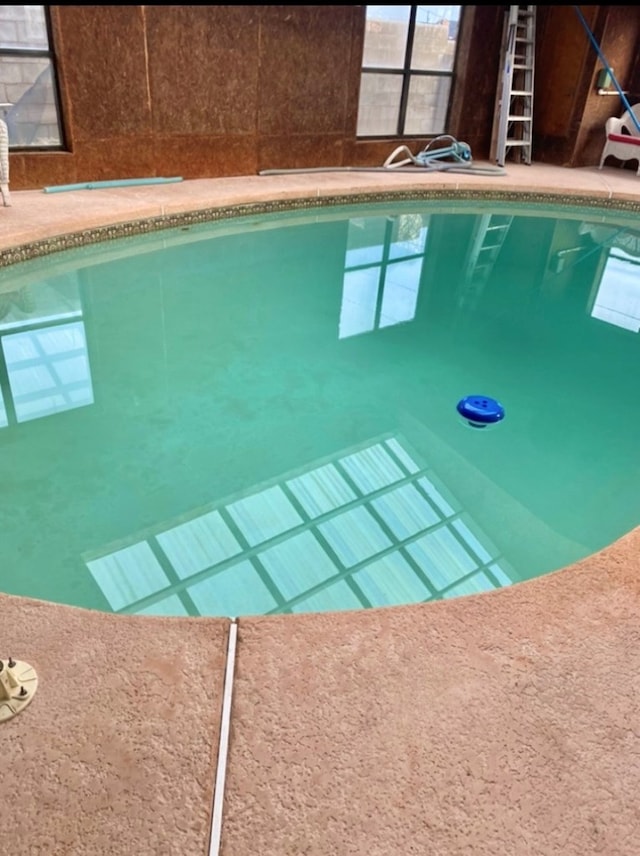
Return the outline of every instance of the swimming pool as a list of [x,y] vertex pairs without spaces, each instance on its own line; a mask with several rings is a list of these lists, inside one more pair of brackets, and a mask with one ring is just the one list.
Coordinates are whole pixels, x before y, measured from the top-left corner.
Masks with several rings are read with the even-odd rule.
[[[634,459],[636,337],[640,316],[636,276],[639,254],[633,216],[610,211],[449,201],[344,207],[250,217],[157,232],[35,260],[1,272],[0,459],[4,555],[0,577],[2,591],[104,610],[173,615],[230,615],[360,608],[430,600],[496,588],[560,568],[608,544],[638,523],[638,482]],[[496,397],[505,406],[506,419],[488,430],[469,428],[456,413],[457,401],[473,393]]]

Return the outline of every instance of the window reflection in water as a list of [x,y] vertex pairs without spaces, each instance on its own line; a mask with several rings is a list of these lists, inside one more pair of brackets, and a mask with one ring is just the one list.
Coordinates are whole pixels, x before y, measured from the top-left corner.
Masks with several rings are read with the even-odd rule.
[[4,400],[4,396],[0,387],[0,428],[8,426],[8,418],[6,406]]
[[411,321],[415,316],[424,260],[428,230],[428,218],[418,214],[404,214],[394,217],[353,218],[349,222],[339,332],[340,339]]
[[337,610],[396,605],[476,593],[510,585],[515,572],[501,552],[427,463],[421,460],[401,435],[386,435],[336,453],[331,460],[303,467],[238,497],[229,497],[174,521],[169,521],[84,557],[86,567],[114,611],[170,615],[228,615]]
[[593,240],[607,250],[599,283],[591,311],[592,317],[637,333],[640,329],[640,236],[629,230],[621,229],[616,230],[601,225],[581,224],[580,233],[588,233]]
[[94,400],[87,346],[77,273],[46,282],[33,289],[25,287],[12,292],[5,291],[0,296],[0,378],[1,384],[0,427],[28,421],[67,410],[92,404]]

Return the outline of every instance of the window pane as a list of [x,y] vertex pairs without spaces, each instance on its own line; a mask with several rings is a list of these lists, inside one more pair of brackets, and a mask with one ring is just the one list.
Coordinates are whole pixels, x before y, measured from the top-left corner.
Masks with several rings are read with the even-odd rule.
[[592,317],[637,333],[640,329],[640,286],[637,273],[637,259],[617,249],[615,255],[609,255],[605,267],[593,308],[591,312]]
[[44,281],[35,289],[28,286],[19,287],[12,291],[0,291],[0,331],[20,328],[30,324],[80,317],[82,313],[77,272],[71,272]]
[[396,75],[367,73],[362,75],[359,101],[357,135],[362,136],[385,135],[396,135],[398,131],[398,119],[402,81],[402,76]]
[[378,217],[350,218],[347,239],[347,250],[345,256],[345,268],[368,264],[374,264],[382,260],[387,222],[386,218]]
[[357,271],[345,272],[341,310],[339,325],[339,338],[341,339],[374,330],[379,287],[380,269],[376,267]]
[[421,276],[423,259],[418,258],[389,265],[385,279],[382,304],[379,324],[380,328],[391,326],[404,322],[410,321],[415,317]]
[[409,135],[423,135],[438,134],[444,132],[451,85],[451,77],[439,77],[413,76],[410,83],[405,126],[405,133]]
[[48,50],[48,38],[45,19],[44,6],[32,5],[34,6],[0,5],[0,48]]
[[61,144],[54,93],[52,65],[47,57],[29,57],[5,56],[0,58],[0,101],[12,104],[5,112],[5,118],[8,128],[10,146],[57,146]]
[[363,57],[363,67],[394,68],[399,69],[404,67],[409,18],[410,6],[367,6],[366,24]]
[[84,327],[82,321],[55,327],[7,335],[2,340],[2,344],[17,421],[24,422],[59,412],[92,404],[94,400]]
[[8,418],[6,408],[3,397],[1,388],[0,391],[0,428],[8,426]]
[[426,245],[427,227],[427,219],[418,214],[402,214],[397,217],[394,224],[392,241],[389,250],[389,259],[396,259],[413,254],[423,253]]
[[453,69],[460,7],[456,6],[418,6],[417,17],[411,64],[411,69],[420,70],[450,71]]

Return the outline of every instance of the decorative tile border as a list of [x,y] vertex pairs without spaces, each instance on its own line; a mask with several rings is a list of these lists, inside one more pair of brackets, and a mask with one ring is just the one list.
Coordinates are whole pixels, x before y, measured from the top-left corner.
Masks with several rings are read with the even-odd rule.
[[491,190],[484,191],[435,189],[426,191],[414,189],[308,197],[231,205],[163,215],[92,228],[18,245],[0,252],[0,268],[58,252],[164,230],[182,228],[241,217],[285,213],[311,209],[396,202],[431,201],[458,202],[497,202],[544,207],[560,207],[579,210],[590,209],[640,215],[640,200],[625,200],[599,196],[581,196],[569,194]]

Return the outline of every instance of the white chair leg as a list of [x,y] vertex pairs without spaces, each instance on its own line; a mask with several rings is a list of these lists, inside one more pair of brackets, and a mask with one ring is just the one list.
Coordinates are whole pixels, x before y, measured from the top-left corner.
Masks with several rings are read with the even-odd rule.
[[599,164],[599,169],[602,169],[607,155],[607,146],[605,145],[602,151],[602,152]]
[[9,166],[8,143],[8,129],[5,121],[0,118],[0,193],[2,197],[3,205],[6,207],[10,206],[9,181]]

